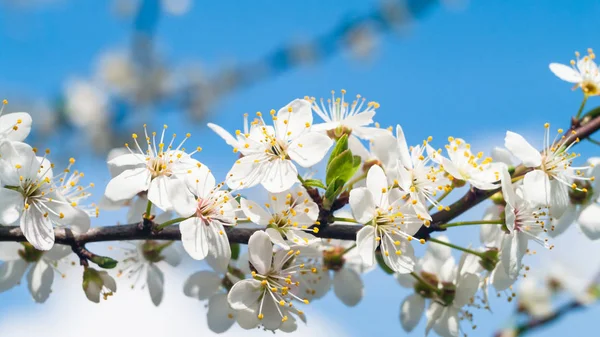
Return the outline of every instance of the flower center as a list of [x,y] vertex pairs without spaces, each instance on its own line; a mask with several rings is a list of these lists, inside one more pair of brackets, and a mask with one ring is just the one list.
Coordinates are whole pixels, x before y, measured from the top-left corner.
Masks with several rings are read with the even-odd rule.
[[172,172],[169,166],[170,162],[164,158],[164,155],[160,154],[157,157],[148,159],[147,168],[151,171],[152,179],[162,175],[167,177],[171,176]]
[[596,95],[600,94],[600,90],[599,89],[594,82],[590,81],[583,81],[580,86],[583,92],[588,95]]

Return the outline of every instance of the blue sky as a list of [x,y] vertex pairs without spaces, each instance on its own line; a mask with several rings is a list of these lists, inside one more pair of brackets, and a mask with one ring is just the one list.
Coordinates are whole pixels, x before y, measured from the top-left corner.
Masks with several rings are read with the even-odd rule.
[[[327,97],[332,89],[347,89],[349,94],[360,94],[381,104],[375,119],[384,126],[402,124],[410,143],[417,143],[432,134],[435,146],[442,146],[447,136],[461,137],[470,141],[476,150],[488,151],[494,145],[502,145],[505,130],[513,130],[540,140],[544,122],[567,129],[570,117],[575,114],[582,97],[581,92],[571,92],[569,84],[559,80],[547,69],[550,62],[569,63],[574,51],[597,47],[597,20],[600,4],[594,1],[547,1],[490,0],[471,2],[461,10],[436,6],[426,15],[401,32],[379,36],[376,50],[368,60],[359,60],[347,53],[342,53],[325,62],[295,69],[282,75],[232,93],[212,108],[209,120],[231,130],[241,127],[243,113],[276,109],[299,96]],[[62,1],[24,10],[0,7],[0,96],[6,97],[6,93],[51,98],[61,91],[65,80],[74,76],[90,76],[94,67],[93,60],[104,50],[127,48],[131,31],[131,22],[113,16],[108,2],[88,1]],[[199,60],[209,72],[215,72],[232,61],[250,61],[283,44],[321,34],[349,13],[360,13],[371,8],[377,2],[352,0],[339,3],[313,0],[293,3],[260,1],[246,2],[222,1],[195,5],[185,16],[162,16],[155,39],[163,56],[175,65]],[[391,278],[376,270],[365,276],[365,298],[356,308],[346,308],[331,294],[322,301],[314,302],[315,308],[342,323],[353,336],[372,334],[394,336],[403,335],[398,319],[400,301],[409,294]],[[198,158],[223,177],[233,159],[230,148],[201,124],[188,125],[176,111],[166,110],[149,123],[173,125],[178,133],[193,132],[193,140],[205,148]],[[592,319],[600,310],[596,308],[575,314],[532,336],[560,336],[587,332],[596,327]],[[513,306],[498,300],[493,314],[481,311],[476,316],[478,328],[469,335],[490,336],[498,327],[508,323]],[[31,306],[25,287],[0,295],[0,314],[17,306],[25,308]],[[83,156],[84,169],[99,187],[109,178],[101,158]],[[450,237],[461,243],[477,242],[477,233],[471,229],[452,232]],[[578,148],[584,157],[598,154],[597,148],[585,142]],[[113,215],[107,214],[98,223],[114,221]],[[412,335],[422,335],[425,319]],[[588,107],[599,105],[599,99],[591,98]],[[20,110],[18,106],[8,105],[8,111]],[[481,209],[472,212],[472,219],[480,215]]]

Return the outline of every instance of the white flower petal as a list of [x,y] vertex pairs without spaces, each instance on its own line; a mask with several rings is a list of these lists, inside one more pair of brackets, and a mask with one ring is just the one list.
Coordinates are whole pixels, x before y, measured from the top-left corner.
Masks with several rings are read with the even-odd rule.
[[367,174],[366,181],[366,186],[371,193],[374,201],[376,205],[387,208],[388,204],[387,196],[387,192],[388,187],[388,183],[387,178],[382,168],[378,165],[373,165],[369,170]]
[[227,268],[231,259],[231,250],[228,238],[223,226],[219,221],[213,220],[210,227],[208,231],[209,237],[209,256],[213,257],[215,261],[211,263],[218,265],[220,270],[227,270]]
[[[549,202],[551,189],[549,180],[547,175],[543,171],[539,170],[534,170],[526,174],[523,180],[523,190],[525,199],[534,205],[539,206],[547,206]],[[554,216],[553,209],[551,211]]]
[[164,288],[164,276],[162,272],[156,265],[152,263],[148,265],[147,278],[146,282],[147,282],[148,289],[152,301],[155,306],[159,306],[162,301]]
[[52,267],[49,265],[42,259],[33,265],[28,274],[28,287],[31,294],[34,299],[37,303],[44,303],[48,298],[51,292],[51,288],[54,278],[54,273]]
[[298,182],[298,172],[294,164],[289,160],[284,160],[278,159],[270,162],[266,167],[265,173],[262,177],[261,184],[268,192],[275,193],[279,193],[290,189],[294,183]]
[[396,127],[396,133],[397,145],[399,153],[399,159],[402,164],[405,168],[412,169],[413,165],[405,136],[403,130],[399,124]]
[[[552,219],[552,224],[551,229],[547,232],[550,237],[556,237],[565,232],[577,219],[578,214],[576,205],[569,205],[566,210],[563,214],[559,219]],[[600,225],[600,221],[596,221],[599,223]]]
[[219,290],[221,285],[221,279],[220,275],[212,271],[203,270],[193,274],[185,281],[183,291],[186,296],[198,299],[199,300],[205,300],[216,294]]
[[257,231],[251,235],[248,243],[248,247],[249,261],[259,274],[266,275],[269,270],[271,266],[273,255],[273,245],[269,236],[265,232],[261,231]]
[[369,266],[373,265],[375,262],[375,250],[377,246],[375,243],[375,227],[368,225],[365,226],[357,232],[357,236],[356,243],[357,247],[355,248],[359,253],[364,263]]
[[354,270],[347,268],[343,268],[338,271],[334,272],[333,283],[333,287],[335,295],[347,306],[351,307],[357,305],[360,301],[363,295],[363,283],[359,274]]
[[[28,113],[24,112],[16,112],[0,116],[0,136],[5,136],[8,140],[13,141],[21,142],[27,137],[30,132],[32,123],[32,118]],[[7,131],[4,135],[2,132],[5,127],[8,127]],[[15,125],[18,129],[14,130]]]
[[151,180],[150,185],[148,188],[148,193],[147,197],[155,206],[164,211],[170,210],[172,207],[171,201],[169,197],[169,193],[170,185],[173,184],[177,179],[165,176],[159,176]]
[[270,238],[272,243],[280,247],[285,250],[289,250],[291,248],[290,247],[285,240],[279,231],[273,228],[267,228],[266,230],[265,228],[265,232]]
[[471,299],[475,296],[475,294],[479,288],[479,283],[480,281],[478,275],[471,273],[465,273],[461,275],[457,281],[457,284],[455,296],[454,300],[453,305],[459,308],[469,303]]
[[253,223],[264,226],[268,225],[272,217],[270,213],[265,210],[259,205],[255,202],[247,199],[242,198],[240,201],[240,206],[244,213]]
[[10,225],[19,219],[22,210],[25,202],[22,194],[16,191],[0,187],[0,224],[5,225]]
[[174,211],[178,213],[182,217],[188,217],[195,213],[198,205],[198,203],[193,195],[186,186],[186,184],[180,180],[176,179],[169,184],[167,193]]
[[201,219],[197,217],[194,217],[181,222],[179,227],[181,234],[181,238],[183,246],[187,253],[195,260],[202,260],[209,254],[208,232],[207,234],[208,229],[207,225],[203,223]]
[[358,223],[365,224],[369,222],[374,218],[376,210],[376,205],[372,194],[368,189],[363,187],[364,188],[357,188],[350,191],[349,201],[352,213]]
[[138,153],[125,153],[114,158],[108,161],[108,165],[116,168],[117,170],[125,166],[127,169],[132,169],[146,166],[146,156]]
[[568,66],[561,64],[555,63],[551,63],[549,66],[550,70],[558,77],[563,80],[572,83],[578,83],[582,81],[582,78],[580,74],[572,68]]
[[227,294],[223,293],[219,293],[211,297],[208,302],[207,323],[210,330],[216,333],[222,333],[228,330],[235,322],[235,312],[229,305],[227,301]]
[[295,99],[277,111],[277,118],[274,122],[277,138],[284,140],[293,139],[299,136],[312,124],[313,120],[311,106],[310,102],[304,99]]
[[511,152],[504,148],[496,147],[495,146],[492,150],[491,156],[494,163],[495,162],[502,163],[508,166],[512,166],[514,165],[512,156]]
[[261,293],[261,282],[257,280],[253,279],[246,279],[235,283],[229,292],[228,297],[228,301],[231,307],[236,310],[240,310],[249,309],[253,308],[258,300]]
[[540,166],[542,162],[542,158],[540,152],[532,146],[520,135],[511,131],[507,131],[505,138],[505,147],[516,157],[522,161],[524,166],[531,167],[536,167]]
[[256,328],[259,324],[260,322],[258,319],[257,315],[254,310],[246,309],[244,310],[236,310],[236,320],[239,326],[242,328],[247,330]]
[[299,165],[303,167],[310,167],[320,162],[328,152],[333,143],[333,141],[326,135],[315,132],[308,132],[293,140],[290,144],[288,150],[288,154],[291,159]]
[[507,289],[514,284],[517,278],[512,278],[506,273],[506,269],[500,260],[496,267],[493,271],[490,277],[491,282],[495,289],[499,292],[503,291]]
[[567,209],[570,203],[569,191],[568,190],[569,188],[566,184],[562,183],[555,179],[550,181],[550,192],[549,196],[550,200],[550,212],[553,217],[560,218],[564,213]]
[[516,278],[520,272],[522,259],[527,249],[527,239],[524,234],[516,233],[511,234],[504,237],[501,255],[502,263],[504,266],[506,274],[511,278]]
[[49,263],[54,263],[68,256],[72,253],[72,249],[70,246],[66,245],[62,245],[56,244],[41,257]]
[[145,167],[127,170],[110,180],[106,187],[105,196],[112,201],[118,201],[130,199],[140,192],[148,190],[150,183],[151,176],[149,170]]
[[227,144],[235,148],[240,148],[239,143],[231,134],[221,127],[217,125],[212,123],[209,123],[206,125],[218,135],[225,140]]
[[181,263],[182,259],[182,253],[180,247],[177,242],[172,242],[171,244],[162,250],[161,255],[161,256],[165,262],[174,267],[178,266]]
[[54,231],[51,223],[49,219],[39,212],[31,207],[28,210],[24,211],[20,219],[20,227],[24,235],[30,244],[31,243],[36,249],[43,250],[49,250],[53,246],[55,237],[54,236]]
[[416,326],[418,324],[425,309],[425,299],[421,296],[417,294],[412,294],[404,299],[400,307],[400,318],[401,324],[403,328],[406,332],[411,332]]
[[0,293],[10,289],[19,284],[29,264],[22,259],[16,259],[18,260],[6,261],[0,265]]
[[596,240],[600,238],[600,205],[593,203],[583,209],[577,220],[582,231],[588,238],[592,240]]
[[343,120],[343,124],[351,128],[354,128],[369,125],[373,123],[373,119],[372,119],[375,115],[376,114],[375,110],[367,110],[367,111],[348,117]]

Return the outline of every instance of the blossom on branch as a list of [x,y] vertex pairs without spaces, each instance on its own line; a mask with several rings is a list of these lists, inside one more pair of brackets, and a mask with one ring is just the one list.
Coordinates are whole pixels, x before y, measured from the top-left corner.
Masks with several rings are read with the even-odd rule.
[[294,162],[302,167],[310,167],[321,161],[333,143],[327,136],[311,130],[313,118],[309,101],[302,99],[296,99],[275,113],[275,109],[271,111],[274,126],[266,125],[261,113],[257,113],[258,119],[254,120],[249,129],[246,121],[243,134],[240,130],[235,131],[237,139],[217,125],[211,123],[207,125],[234,148],[234,152],[240,152],[243,156],[237,160],[227,175],[226,181],[229,187],[233,189],[247,188],[260,184],[268,191],[272,193],[278,193],[290,189],[294,183],[298,182],[298,172]]
[[150,201],[163,211],[173,209],[168,194],[169,187],[183,177],[198,170],[203,164],[190,157],[195,153],[201,151],[200,147],[190,153],[186,153],[183,145],[190,136],[188,132],[182,142],[174,148],[175,133],[169,144],[165,144],[165,133],[167,128],[165,124],[157,145],[156,132],[152,132],[152,137],[149,136],[144,124],[145,142],[148,148],[144,151],[137,140],[138,136],[135,132],[132,136],[136,147],[132,150],[127,143],[126,146],[131,153],[121,155],[109,161],[109,165],[116,167],[121,173],[110,180],[105,191],[105,196],[110,200],[116,202],[130,199],[140,192],[147,191],[147,196]]
[[317,242],[321,240],[309,233],[318,233],[318,227],[312,227],[318,224],[319,207],[310,197],[304,188],[299,185],[290,190],[274,194],[270,193],[268,202],[264,204],[265,208],[262,207],[255,202],[244,198],[241,199],[241,208],[250,221],[262,226],[266,226],[265,232],[271,239],[272,243],[284,249],[289,250],[290,246],[286,239],[293,245],[308,245]]

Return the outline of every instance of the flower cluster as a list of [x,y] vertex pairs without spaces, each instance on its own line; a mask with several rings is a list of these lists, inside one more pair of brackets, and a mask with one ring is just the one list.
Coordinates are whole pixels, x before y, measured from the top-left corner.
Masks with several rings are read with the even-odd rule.
[[[324,296],[330,289],[347,306],[356,306],[364,296],[361,275],[377,266],[396,277],[401,285],[415,291],[400,304],[400,325],[409,332],[426,316],[426,332],[435,331],[438,335],[457,337],[467,323],[475,327],[473,309],[490,309],[488,293],[492,289],[513,299],[512,286],[530,270],[522,260],[535,251],[530,241],[552,250],[551,240],[576,221],[589,239],[600,239],[600,214],[597,158],[592,158],[583,166],[574,165],[579,155],[571,150],[580,141],[575,127],[552,138],[547,122],[540,149],[515,132],[507,131],[503,147],[486,156],[462,138],[447,137],[447,143],[436,149],[431,136],[411,147],[402,126],[381,128],[373,120],[380,103],[368,102],[359,95],[349,103],[344,89],[340,97],[325,101],[302,97],[264,115],[259,111],[251,122],[245,113],[243,128],[232,133],[211,122],[208,127],[232,146],[235,157],[231,168],[220,181],[206,165],[193,158],[202,148],[187,151],[184,146],[192,135],[186,134],[181,142],[167,135],[166,124],[159,133],[143,128],[143,135],[132,134],[132,143],[110,153],[108,163],[111,176],[99,205],[106,209],[129,207],[127,218],[136,239],[145,239],[124,248],[117,275],[131,280],[131,288],[147,288],[154,306],[162,303],[165,275],[160,265],[178,266],[181,261],[180,247],[175,241],[163,241],[162,231],[178,223],[168,236],[181,235],[182,248],[193,260],[204,260],[213,268],[192,274],[183,286],[186,296],[208,301],[208,320],[211,330],[222,333],[236,323],[245,330],[261,326],[268,330],[295,331],[299,320],[306,322],[305,305]],[[74,241],[68,246],[55,245],[55,227],[67,226],[77,235],[89,230],[91,215],[98,215],[96,206],[80,205],[90,195],[80,183],[84,174],[73,170],[74,158],[59,175],[45,154],[23,142],[32,125],[27,113],[0,114],[0,224],[19,226],[28,243],[5,243],[0,246],[0,292],[17,285],[28,268],[31,294],[40,303],[50,295],[52,272],[72,247],[84,266],[83,291],[93,303],[116,293],[117,283],[108,273],[88,267],[90,261],[106,269],[117,264],[85,250],[85,242]],[[598,69],[591,49],[588,56],[572,62],[573,67],[551,64],[552,72],[583,89],[585,101],[598,93]],[[480,225],[481,246],[466,248],[433,233],[465,225]],[[486,197],[492,201],[481,220],[448,222]],[[536,315],[547,315],[546,299],[529,296],[524,282],[522,302]],[[467,195],[451,204],[449,195],[462,188]],[[420,258],[412,245],[428,243],[424,254]],[[240,254],[239,242],[247,242],[247,252]],[[261,185],[265,191],[264,195],[249,189]],[[457,264],[453,249],[463,252]],[[325,170],[319,180],[312,173]],[[314,122],[314,114],[323,121]]]

